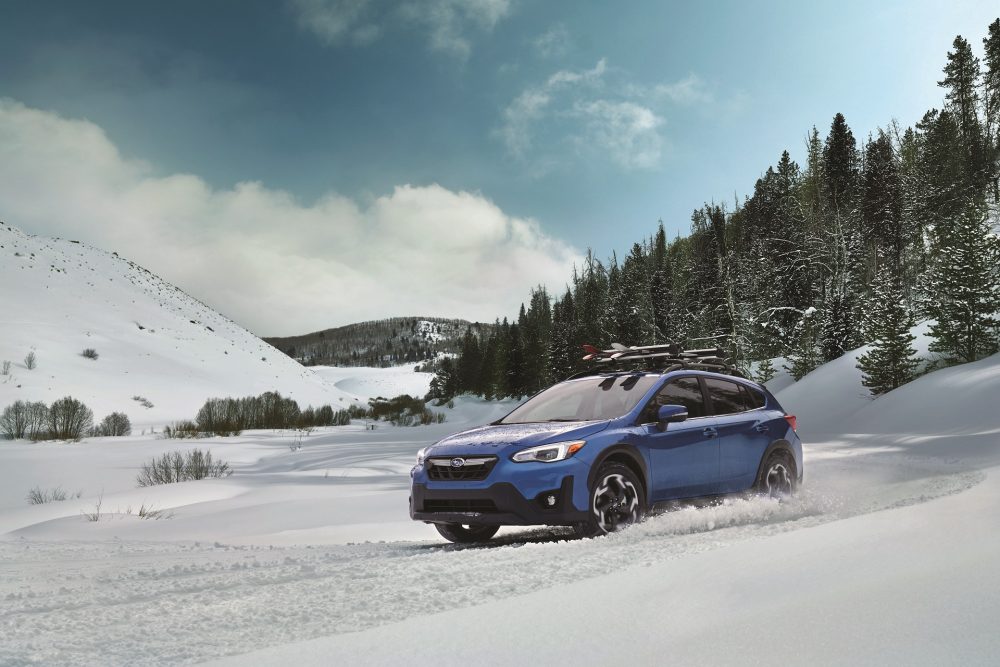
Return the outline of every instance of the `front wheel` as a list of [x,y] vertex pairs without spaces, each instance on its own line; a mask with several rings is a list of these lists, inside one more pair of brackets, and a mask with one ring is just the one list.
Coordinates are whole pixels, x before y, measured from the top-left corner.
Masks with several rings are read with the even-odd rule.
[[479,525],[475,524],[465,525],[454,523],[443,524],[441,523],[434,523],[435,527],[444,538],[454,543],[462,543],[464,544],[488,541],[498,532],[500,526]]
[[781,500],[792,496],[796,490],[796,475],[795,464],[790,454],[784,451],[776,451],[769,455],[765,463],[761,468],[755,487],[757,493],[768,497]]
[[591,519],[585,523],[575,526],[576,533],[582,537],[590,537],[615,532],[641,520],[645,505],[641,484],[633,471],[623,464],[614,463],[600,466],[590,493],[590,503]]

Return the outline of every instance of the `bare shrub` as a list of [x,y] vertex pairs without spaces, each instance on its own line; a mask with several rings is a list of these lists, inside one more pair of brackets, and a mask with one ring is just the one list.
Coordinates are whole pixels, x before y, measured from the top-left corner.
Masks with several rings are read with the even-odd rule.
[[44,490],[36,486],[28,492],[26,498],[28,503],[33,505],[64,501],[68,498],[79,499],[82,495],[82,491],[78,491],[73,494],[69,494],[60,487],[48,490]]
[[54,439],[77,440],[88,432],[93,422],[93,413],[87,406],[77,399],[68,396],[54,402],[48,411],[49,437]]
[[11,362],[8,360],[4,360],[0,366],[0,375],[5,376],[10,376]]
[[94,512],[82,512],[83,516],[90,522],[98,522],[102,515],[103,491],[99,496],[96,502]]
[[17,401],[13,404],[5,407],[0,417],[0,431],[7,439],[20,439],[25,437],[27,429],[27,404],[23,401]]
[[204,452],[199,449],[194,449],[184,453],[179,451],[169,452],[143,465],[137,477],[137,486],[142,487],[211,478],[223,478],[231,475],[232,471],[227,463],[213,458],[209,450]]
[[130,435],[132,430],[130,420],[126,414],[118,412],[114,412],[105,417],[97,428],[99,435],[107,437],[120,437]]
[[164,427],[163,434],[165,438],[175,438],[179,439],[199,437],[200,434],[197,426],[193,421],[183,420]]
[[[138,517],[145,520],[150,519],[156,520],[173,518],[173,514],[160,509],[155,509],[154,506],[142,504],[136,513]],[[131,514],[131,507],[126,513]]]
[[26,404],[27,413],[26,420],[26,435],[30,440],[35,441],[46,439],[48,432],[49,407],[43,402],[38,402],[31,402]]
[[34,351],[30,351],[24,359],[24,364],[27,369],[30,370],[34,369],[36,366],[36,356]]
[[82,356],[88,359],[95,360],[99,359],[99,354],[95,349],[91,348],[87,348],[82,351],[81,356]]
[[131,399],[137,402],[143,407],[148,409],[154,407],[153,403],[151,403],[148,399],[144,397],[139,395],[135,395]]

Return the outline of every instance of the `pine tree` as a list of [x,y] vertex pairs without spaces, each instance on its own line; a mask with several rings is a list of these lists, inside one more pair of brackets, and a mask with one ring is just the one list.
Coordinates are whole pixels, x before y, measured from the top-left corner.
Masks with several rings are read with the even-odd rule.
[[871,306],[865,325],[865,337],[872,343],[869,351],[859,357],[857,366],[862,372],[862,384],[870,389],[872,395],[879,395],[897,388],[915,378],[918,362],[912,343],[916,338],[911,332],[914,323],[912,314],[905,305],[899,279],[889,264],[882,266],[877,276]]
[[966,166],[969,188],[981,189],[987,182],[989,171],[987,164],[987,152],[984,144],[983,129],[978,118],[979,106],[979,89],[980,63],[973,53],[970,45],[963,37],[957,36],[953,43],[953,50],[947,54],[948,61],[943,70],[945,77],[938,85],[947,89],[946,97],[947,103],[946,108],[956,116],[960,137],[960,146]]
[[818,347],[819,331],[819,324],[815,309],[811,308],[806,310],[803,314],[798,327],[796,343],[788,358],[791,363],[785,365],[785,369],[790,372],[793,378],[797,381],[818,367],[822,363]]
[[572,292],[567,288],[563,297],[554,304],[552,328],[548,352],[548,361],[549,375],[555,380],[562,380],[574,372],[577,360],[582,355],[575,346],[575,316]]
[[942,244],[927,279],[925,313],[935,321],[929,329],[933,341],[928,349],[943,354],[946,363],[958,363],[975,361],[996,352],[998,347],[997,329],[1000,324],[996,316],[1000,308],[1000,243],[990,231],[985,214],[975,206],[971,205],[950,226],[948,235],[942,239]]
[[461,353],[456,362],[456,384],[459,392],[475,392],[477,388],[477,382],[482,362],[482,356],[478,337],[473,332],[471,327],[467,327],[463,340]]
[[755,377],[756,381],[761,384],[765,384],[774,378],[776,374],[776,370],[771,359],[770,358],[766,358],[758,363],[757,370]]
[[987,161],[992,173],[992,186],[994,201],[1000,203],[1000,183],[998,177],[1000,154],[1000,17],[989,25],[987,37],[983,39],[985,71],[983,79],[983,91],[986,143],[988,152]]
[[430,385],[430,389],[427,395],[429,399],[448,399],[454,396],[457,392],[457,377],[455,369],[455,361],[450,357],[446,357],[441,360],[438,370],[435,375],[431,380]]
[[827,184],[825,189],[828,211],[843,216],[848,215],[853,206],[857,181],[858,157],[855,138],[847,125],[845,117],[837,112],[831,125],[831,129],[823,148],[823,169]]
[[896,273],[901,272],[904,242],[901,215],[901,194],[898,167],[891,142],[887,134],[880,130],[878,137],[867,144],[862,180],[862,229],[866,253],[866,270],[865,282],[869,283],[877,272],[877,259],[881,258],[888,262],[891,270]]
[[630,345],[642,345],[654,342],[656,331],[652,299],[650,297],[650,279],[647,259],[640,245],[636,242],[622,266],[620,280],[620,299],[619,306],[620,312],[615,314],[621,318],[618,322],[619,342]]

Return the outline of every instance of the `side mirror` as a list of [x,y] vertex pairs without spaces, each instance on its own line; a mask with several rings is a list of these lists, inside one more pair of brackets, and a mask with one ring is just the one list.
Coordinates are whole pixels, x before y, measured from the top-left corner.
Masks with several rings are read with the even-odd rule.
[[663,425],[674,422],[680,422],[688,419],[688,409],[684,406],[672,404],[659,406],[657,414],[657,421]]

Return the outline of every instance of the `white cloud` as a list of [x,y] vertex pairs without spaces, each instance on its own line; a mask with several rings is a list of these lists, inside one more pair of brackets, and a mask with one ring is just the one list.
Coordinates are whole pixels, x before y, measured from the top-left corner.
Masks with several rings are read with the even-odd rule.
[[378,26],[367,22],[367,16],[371,0],[289,0],[290,6],[297,16],[298,22],[301,28],[311,31],[327,44],[338,44],[348,40],[357,43],[368,43],[374,40],[380,32]]
[[673,83],[659,83],[652,87],[651,92],[653,97],[666,99],[679,104],[686,104],[707,103],[712,101],[713,97],[704,82],[696,74],[690,74],[686,77]]
[[537,55],[543,58],[557,58],[565,55],[570,51],[571,45],[571,37],[563,24],[558,24],[537,37],[532,41],[532,45]]
[[511,0],[423,0],[400,5],[384,0],[288,0],[291,8],[297,17],[300,27],[315,34],[330,45],[346,43],[365,44],[376,41],[390,25],[414,25],[426,32],[429,48],[434,51],[443,52],[464,60],[471,54],[472,42],[467,33],[474,30],[489,32],[511,12]]
[[605,58],[601,58],[597,63],[593,69],[580,71],[564,70],[558,71],[550,76],[547,82],[547,88],[557,88],[569,84],[576,84],[580,83],[593,84],[599,81],[607,71],[607,62]]
[[555,153],[568,144],[579,154],[587,157],[602,156],[625,169],[654,169],[661,160],[663,141],[660,132],[665,120],[655,108],[673,93],[678,99],[683,91],[666,88],[658,92],[627,81],[621,72],[610,67],[603,57],[591,69],[577,70],[562,69],[551,74],[543,84],[525,89],[502,112],[502,122],[494,133],[504,144],[510,155],[532,165],[534,173],[542,173],[560,162]]
[[582,116],[587,127],[586,139],[603,148],[617,164],[625,168],[653,168],[660,162],[662,141],[657,129],[665,122],[651,110],[630,102],[610,102],[606,100],[577,103],[575,112]]
[[551,95],[543,90],[530,89],[523,92],[503,111],[504,123],[498,131],[509,152],[518,157],[524,157],[531,147],[532,140],[530,132],[533,122],[543,116],[551,101]]
[[515,311],[532,286],[542,282],[557,288],[566,281],[579,252],[546,234],[536,221],[512,217],[480,194],[452,191],[440,186],[403,185],[365,205],[334,192],[307,206],[287,192],[249,181],[228,189],[215,189],[195,175],[159,175],[146,163],[124,158],[100,128],[87,121],[67,119],[8,100],[0,100],[0,218],[31,233],[75,238],[131,258],[257,332],[272,335],[300,333],[357,320],[407,314],[455,316],[484,320]]

